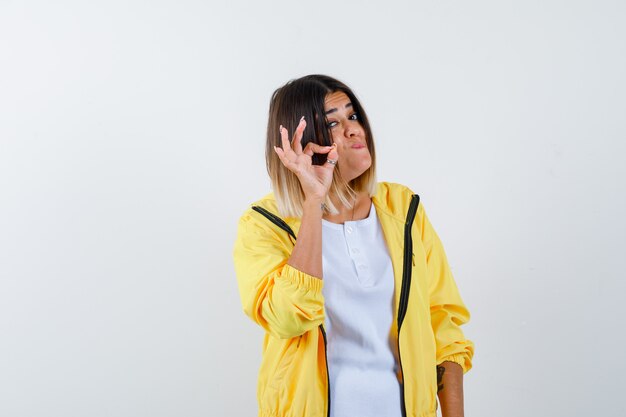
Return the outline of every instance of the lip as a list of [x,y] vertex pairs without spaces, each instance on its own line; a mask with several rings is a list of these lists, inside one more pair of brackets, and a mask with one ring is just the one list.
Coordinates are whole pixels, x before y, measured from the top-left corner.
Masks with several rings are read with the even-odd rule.
[[351,146],[352,149],[361,149],[366,147],[365,145],[360,143],[356,143]]

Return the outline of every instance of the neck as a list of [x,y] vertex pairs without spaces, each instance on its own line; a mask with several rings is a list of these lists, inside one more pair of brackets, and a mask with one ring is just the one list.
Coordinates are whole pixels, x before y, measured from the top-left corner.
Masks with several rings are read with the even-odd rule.
[[345,207],[336,197],[331,195],[330,199],[340,213],[332,215],[330,214],[325,214],[322,218],[333,223],[342,224],[347,221],[360,220],[366,218],[369,214],[369,209],[371,205],[371,199],[367,192],[358,192],[356,198],[356,199],[352,208]]

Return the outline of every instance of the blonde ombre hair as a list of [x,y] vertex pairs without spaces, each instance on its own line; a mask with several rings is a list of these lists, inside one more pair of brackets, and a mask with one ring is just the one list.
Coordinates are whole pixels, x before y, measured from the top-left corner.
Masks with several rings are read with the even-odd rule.
[[[328,127],[324,107],[326,95],[340,91],[347,95],[365,133],[366,141],[371,157],[371,166],[360,176],[348,182],[343,179],[338,168],[341,163],[341,158],[335,167],[332,182],[324,204],[324,212],[337,215],[338,211],[330,198],[331,193],[347,208],[352,208],[358,192],[367,191],[370,197],[374,195],[376,188],[375,161],[375,152],[372,132],[364,109],[350,88],[343,83],[331,77],[317,74],[302,77],[288,82],[273,93],[270,103],[266,145],[266,164],[280,215],[284,217],[302,217],[305,196],[297,176],[283,165],[273,147],[283,147],[278,126],[282,125],[289,133],[290,141],[301,117],[305,116],[307,123],[301,143],[303,148],[311,141],[325,147],[332,145],[332,136]],[[326,154],[314,154],[312,163],[319,166],[326,162]]]

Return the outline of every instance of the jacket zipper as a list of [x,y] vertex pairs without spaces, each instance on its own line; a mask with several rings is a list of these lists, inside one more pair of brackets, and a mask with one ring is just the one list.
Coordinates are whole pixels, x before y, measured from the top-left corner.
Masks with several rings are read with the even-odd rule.
[[324,342],[325,356],[326,369],[327,379],[327,417],[330,417],[331,402],[330,389],[330,381],[328,364],[327,349],[327,340],[325,331],[323,327],[323,325],[319,325],[320,329],[321,330]]
[[415,215],[419,202],[419,196],[415,193],[412,197],[405,222],[404,239],[403,274],[397,321],[398,333],[397,340],[398,360],[402,376],[401,409],[404,417],[407,415],[406,408],[404,386],[405,388],[404,377],[404,372],[402,366],[400,347],[400,330],[408,308],[408,302],[412,273],[412,269],[411,264],[414,264],[413,255],[411,230]]
[[[258,212],[264,216],[273,223],[285,231],[296,241],[296,236],[293,231],[288,224],[287,224],[279,217],[261,207],[257,206],[252,206],[252,209]],[[326,370],[327,380],[327,416],[330,417],[330,405],[331,401],[330,396],[330,382],[328,365],[327,348],[327,340],[326,333],[322,324],[318,327],[320,328],[322,335],[324,343],[324,349]]]
[[[404,245],[403,268],[402,282],[397,322],[398,331],[397,344],[399,365],[403,379],[401,397],[401,408],[403,416],[407,416],[404,389],[404,373],[402,367],[399,338],[401,326],[407,311],[412,272],[411,264],[414,264],[411,230],[412,226],[419,202],[419,195],[413,194],[405,222],[404,237]],[[260,213],[273,223],[285,231],[296,241],[296,237],[292,229],[279,217],[259,206],[252,206],[252,209]],[[327,352],[327,338],[323,325],[319,325],[323,338],[324,344],[327,380],[327,416],[330,417],[330,383]]]
[[279,217],[270,212],[263,208],[258,206],[252,206],[252,209],[260,213],[273,223],[285,231],[296,241],[296,236],[290,226]]

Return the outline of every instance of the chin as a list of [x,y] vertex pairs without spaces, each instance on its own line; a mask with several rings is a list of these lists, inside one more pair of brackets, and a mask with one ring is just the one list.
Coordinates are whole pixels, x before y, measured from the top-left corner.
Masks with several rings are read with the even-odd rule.
[[349,182],[360,177],[362,175],[371,167],[371,163],[370,163],[360,169],[356,172],[353,172],[348,175],[344,175],[342,172],[343,179],[344,178]]

